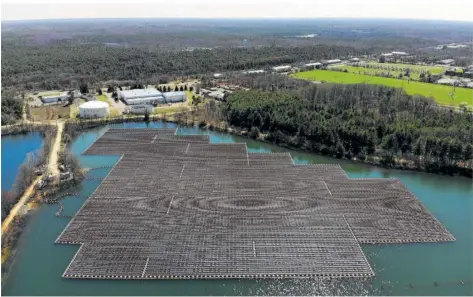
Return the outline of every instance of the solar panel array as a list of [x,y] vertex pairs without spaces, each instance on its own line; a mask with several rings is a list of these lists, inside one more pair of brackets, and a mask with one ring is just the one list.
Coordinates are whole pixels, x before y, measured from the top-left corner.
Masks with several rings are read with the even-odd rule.
[[170,278],[284,278],[321,276],[332,277],[373,277],[373,272],[360,247],[360,243],[381,243],[451,241],[455,239],[397,179],[350,179],[339,165],[295,165],[290,155],[285,153],[249,153],[245,143],[223,144],[210,144],[208,136],[199,135],[176,135],[176,129],[110,129],[84,153],[91,155],[122,155],[121,159],[79,211],[55,242],[67,244],[81,244],[81,248],[67,268],[63,276],[69,278],[157,279]]

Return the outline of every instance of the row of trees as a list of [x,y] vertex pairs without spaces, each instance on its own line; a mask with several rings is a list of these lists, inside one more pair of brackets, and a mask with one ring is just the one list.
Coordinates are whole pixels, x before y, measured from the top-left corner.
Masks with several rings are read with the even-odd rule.
[[373,85],[309,85],[289,79],[267,76],[254,78],[246,81],[248,85],[259,86],[260,90],[242,91],[229,95],[222,106],[224,117],[230,124],[251,130],[254,126],[266,134],[268,139],[278,144],[287,145],[342,158],[350,159],[354,157],[362,159],[375,156],[374,160],[387,165],[404,165],[430,171],[454,172],[471,175],[473,140],[473,119],[471,113],[456,112],[439,106],[429,98],[407,95],[403,90]]
[[176,85],[173,90],[170,85],[166,86],[158,86],[160,85],[156,86],[156,89],[162,92],[170,92],[174,90],[175,92],[180,91],[189,91],[187,90],[193,91],[193,86],[189,87],[186,85],[176,86],[178,85]]

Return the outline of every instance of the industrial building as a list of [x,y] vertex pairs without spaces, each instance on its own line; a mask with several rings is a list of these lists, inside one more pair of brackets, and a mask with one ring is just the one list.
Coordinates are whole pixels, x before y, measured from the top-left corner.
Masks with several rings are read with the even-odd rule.
[[446,65],[451,65],[456,61],[453,59],[443,59],[445,60],[441,60],[437,63],[441,64]]
[[306,69],[319,69],[323,64],[319,62],[314,62],[316,63],[308,63],[303,65],[303,68]]
[[46,96],[40,98],[43,104],[47,104],[62,103],[67,102],[69,98],[69,97],[66,91],[58,95]]
[[277,66],[272,68],[273,71],[278,72],[286,72],[290,71],[292,67],[289,65],[283,65],[281,66]]
[[109,112],[109,106],[106,102],[100,101],[90,101],[85,103],[84,103],[79,106],[79,114],[80,118],[102,118],[108,116]]
[[129,105],[140,104],[152,104],[154,105],[160,103],[164,103],[165,101],[163,94],[159,91],[153,88],[147,89],[139,89],[127,90],[119,91],[118,95],[121,100],[125,101],[125,103]]
[[390,53],[392,53],[392,55],[397,56],[407,56],[408,54],[409,53],[398,51],[394,51]]
[[213,91],[207,94],[207,96],[218,100],[223,100],[223,99],[225,95],[223,91],[217,90],[219,91]]
[[329,65],[341,63],[341,60],[339,59],[330,59],[332,60],[327,60],[322,64],[326,65]]
[[126,107],[125,111],[126,113],[135,114],[147,114],[145,113],[151,114],[153,110],[153,106],[151,105],[145,104],[141,104],[139,105],[131,105]]
[[259,70],[252,70],[244,71],[243,74],[260,74],[265,72],[265,71],[261,69]]
[[161,94],[164,96],[165,102],[169,103],[180,102],[186,101],[186,93],[183,91],[176,91],[172,92],[168,92]]

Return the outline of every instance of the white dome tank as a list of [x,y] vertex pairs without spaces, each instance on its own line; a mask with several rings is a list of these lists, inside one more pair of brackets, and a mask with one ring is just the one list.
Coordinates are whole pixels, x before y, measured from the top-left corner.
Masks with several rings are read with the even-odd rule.
[[79,114],[80,118],[102,118],[108,116],[109,112],[109,106],[106,102],[98,101],[90,101],[85,103],[84,103],[79,106]]

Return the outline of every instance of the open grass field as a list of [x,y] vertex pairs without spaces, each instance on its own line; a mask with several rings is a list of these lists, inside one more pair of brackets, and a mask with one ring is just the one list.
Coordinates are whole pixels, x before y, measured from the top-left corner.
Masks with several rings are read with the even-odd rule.
[[105,94],[101,95],[97,95],[97,100],[105,102],[109,104],[110,106],[110,104],[109,100]]
[[[394,71],[374,68],[370,68],[351,66],[345,65],[341,65],[339,66],[333,66],[328,68],[331,69],[337,69],[346,70],[350,73],[361,74],[375,76],[381,76],[382,74],[389,75],[393,76],[394,78],[398,78],[399,74],[402,73],[404,74],[405,72],[400,70]],[[420,73],[414,72],[413,71],[410,75],[411,79],[415,80],[419,80],[420,78]],[[408,80],[408,77],[404,76],[403,75],[403,79]]]
[[77,118],[79,114],[79,109],[78,105],[74,104],[73,103],[70,107],[70,118]]
[[[387,74],[391,75],[397,79],[400,73],[405,74],[406,70],[410,68],[410,78],[414,80],[420,80],[420,73],[442,74],[447,68],[435,66],[415,65],[406,64],[388,63],[369,62],[365,63],[371,67],[341,65],[329,67],[329,69],[338,68],[336,69],[346,70],[351,73],[361,74],[368,75],[376,75]],[[404,76],[403,79],[407,79],[409,78]]]
[[405,80],[401,80],[393,78],[389,78],[366,75],[334,71],[320,70],[312,70],[310,71],[300,72],[292,75],[293,77],[302,79],[327,82],[331,83],[352,84],[357,84],[361,83],[370,84],[376,84],[405,89],[407,93],[412,95],[417,94],[429,97],[433,97],[440,105],[454,106],[458,107],[460,104],[465,103],[469,106],[472,106],[473,94],[473,90],[465,88],[456,88],[454,95],[452,100],[451,94],[453,91],[453,87],[449,86],[425,83],[414,81],[409,82]]
[[176,112],[180,112],[189,110],[190,107],[188,106],[186,102],[181,102],[183,103],[177,103],[170,105],[162,105],[157,107],[153,109],[153,114],[172,114]]
[[377,68],[382,69],[389,70],[389,69],[401,71],[406,69],[408,68],[410,69],[414,72],[429,72],[432,74],[440,74],[444,72],[447,68],[439,66],[417,65],[408,64],[396,63],[386,63],[372,62],[368,62],[369,65]]
[[50,120],[63,119],[69,118],[71,114],[70,110],[70,106],[52,105],[48,106],[34,107],[30,107],[29,111],[30,119],[34,121]]

